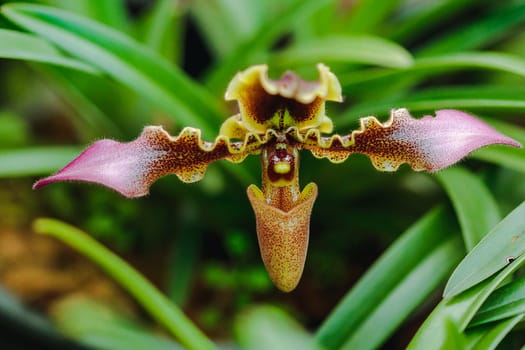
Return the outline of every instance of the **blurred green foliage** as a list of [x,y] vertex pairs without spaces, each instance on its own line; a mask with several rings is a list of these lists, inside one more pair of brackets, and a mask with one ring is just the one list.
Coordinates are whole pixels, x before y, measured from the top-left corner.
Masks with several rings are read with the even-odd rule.
[[[391,108],[408,107],[417,117],[441,108],[456,108],[475,113],[506,134],[525,144],[525,48],[525,1],[422,0],[352,1],[255,0],[135,1],[113,0],[34,0],[20,5],[1,0],[0,37],[0,128],[0,174],[3,190],[22,194],[30,185],[28,178],[45,175],[63,166],[86,144],[103,137],[129,140],[137,136],[144,125],[161,124],[174,133],[185,125],[203,128],[206,139],[214,138],[223,119],[234,113],[234,106],[221,100],[228,82],[236,72],[256,63],[269,63],[272,76],[291,68],[312,79],[316,62],[325,62],[342,82],[345,103],[326,106],[339,134],[356,127],[358,118],[371,114],[385,118]],[[438,294],[458,263],[471,251],[464,275],[473,276],[475,286],[451,299],[443,299],[411,343],[412,348],[437,349],[445,343],[491,349],[499,345],[512,349],[525,342],[523,335],[510,330],[522,326],[524,292],[520,278],[511,283],[511,273],[522,265],[523,238],[509,243],[492,234],[515,235],[520,227],[521,203],[524,199],[525,152],[513,148],[491,147],[475,152],[470,159],[435,176],[402,169],[394,174],[378,174],[364,157],[354,156],[344,164],[334,165],[305,154],[301,166],[302,182],[316,181],[321,191],[312,216],[310,247],[303,280],[295,292],[285,296],[273,288],[264,272],[256,243],[254,219],[243,190],[247,184],[259,181],[259,164],[254,157],[236,166],[221,162],[211,165],[203,182],[188,186],[169,176],[153,186],[149,197],[131,201],[99,187],[71,184],[56,185],[31,195],[32,205],[20,204],[27,217],[47,215],[75,224],[122,253],[141,256],[153,251],[164,258],[153,279],[162,280],[165,292],[209,333],[236,340],[245,349],[314,344],[330,349],[405,348],[423,319],[439,301]],[[135,326],[123,329],[120,323],[105,333],[86,324],[63,322],[69,312],[99,318],[82,305],[60,309],[57,325],[90,346],[107,349],[117,346]],[[503,261],[484,261],[475,248],[478,241],[517,206],[512,228],[491,231],[495,250],[516,252],[515,260],[495,276]],[[482,260],[491,276],[477,276],[476,265]],[[136,340],[171,346],[144,333]],[[430,338],[422,337],[434,327],[441,329]],[[87,334],[95,334],[100,341],[85,340]],[[0,205],[2,209],[14,206],[7,199]],[[280,305],[256,308],[258,302]],[[511,284],[493,292],[503,282]],[[500,301],[512,295],[508,305]]]

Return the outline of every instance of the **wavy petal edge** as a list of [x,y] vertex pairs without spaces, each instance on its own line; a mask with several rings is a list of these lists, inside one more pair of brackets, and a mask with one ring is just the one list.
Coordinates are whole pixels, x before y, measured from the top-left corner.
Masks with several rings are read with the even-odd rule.
[[360,119],[360,128],[347,135],[335,135],[323,137],[318,130],[309,130],[302,135],[296,128],[290,128],[287,132],[295,138],[316,157],[329,159],[332,163],[339,163],[344,161],[353,153],[361,153],[369,156],[375,168],[382,171],[396,171],[400,165],[407,163],[416,171],[424,170],[434,172],[456,163],[478,148],[494,144],[499,144],[517,147],[521,147],[520,143],[500,133],[492,127],[471,115],[461,111],[446,109],[436,111],[436,116],[427,115],[419,119],[413,118],[405,107],[392,110],[389,119],[382,123],[375,117],[371,116]]
[[186,127],[176,136],[172,136],[160,126],[150,126],[145,128],[139,137],[129,142],[120,142],[108,139],[99,140],[89,146],[76,158],[55,174],[37,181],[32,189],[38,189],[48,184],[60,181],[81,181],[99,184],[112,189],[129,198],[143,196],[149,193],[149,188],[158,178],[170,174],[176,174],[181,181],[188,183],[199,181],[205,174],[208,164],[219,159],[226,159],[235,163],[241,162],[250,154],[257,153],[265,143],[276,135],[271,129],[264,135],[250,133],[246,134],[243,141],[231,141],[229,137],[222,135],[217,136],[213,142],[203,141],[200,129]]

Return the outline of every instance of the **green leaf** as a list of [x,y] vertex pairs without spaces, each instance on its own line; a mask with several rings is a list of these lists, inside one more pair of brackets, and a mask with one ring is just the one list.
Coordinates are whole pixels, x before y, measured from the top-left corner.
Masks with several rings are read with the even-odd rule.
[[445,328],[446,338],[443,344],[439,349],[465,349],[467,340],[465,336],[453,321],[449,319],[445,319],[444,322]]
[[378,37],[361,35],[347,36],[333,34],[329,36],[313,39],[296,45],[275,54],[270,58],[271,62],[271,66],[291,67],[301,64],[314,64],[320,62],[330,63],[334,62],[353,63],[358,63],[398,68],[410,66],[413,62],[412,57],[409,52],[399,45],[391,41]]
[[110,1],[104,0],[84,0],[83,3],[87,10],[85,16],[123,31],[128,30],[129,25],[127,20],[126,5],[126,0],[114,0]]
[[216,99],[192,80],[153,51],[120,32],[87,19],[61,10],[43,6],[24,4],[9,4],[1,6],[2,13],[11,21],[49,40],[67,52],[91,64],[163,109],[180,124],[200,127],[206,136],[215,135],[210,126],[224,119],[224,114]]
[[509,54],[496,52],[464,52],[421,58],[416,58],[413,64],[402,69],[374,69],[355,71],[339,76],[342,85],[348,88],[354,85],[362,90],[364,83],[366,87],[386,84],[403,79],[425,78],[436,75],[440,75],[458,70],[473,69],[487,69],[509,73],[525,77],[525,59],[521,57]]
[[73,1],[69,0],[41,0],[37,2],[55,7],[87,17],[99,22],[104,23],[117,29],[123,30],[128,29],[127,17],[125,0],[113,0],[109,1],[105,0],[77,0]]
[[510,259],[514,259],[525,253],[525,219],[525,201],[508,215],[482,239],[462,261],[453,273],[448,282],[444,292],[444,298],[450,298],[462,292],[484,280],[506,266],[510,264]]
[[468,342],[467,349],[472,349],[495,350],[499,344],[510,331],[524,318],[525,314],[521,314],[514,317],[500,322],[492,323],[467,330],[467,340]]
[[376,27],[380,25],[383,20],[392,12],[401,1],[399,0],[384,0],[379,2],[375,0],[362,0],[353,5],[354,7],[350,13],[350,17],[346,20],[345,29],[346,31],[354,33],[362,33],[373,32]]
[[133,320],[126,317],[110,307],[85,297],[72,297],[64,299],[53,305],[51,315],[56,325],[67,335],[92,349],[100,349],[113,350],[117,349],[136,350],[152,349],[159,350],[166,350],[183,349],[180,345],[150,333],[143,327]]
[[451,200],[457,214],[461,228],[467,251],[469,251],[502,219],[496,202],[492,195],[480,178],[471,173],[464,168],[456,166],[441,171],[436,174],[437,179],[441,182]]
[[400,16],[399,20],[390,25],[382,32],[390,38],[396,41],[405,43],[409,40],[412,41],[416,38],[418,38],[425,34],[442,28],[443,18],[453,18],[463,11],[468,10],[473,4],[481,2],[478,0],[442,0],[433,2],[421,1],[414,3],[407,2],[398,11],[402,13],[405,12],[405,16]]
[[28,144],[30,137],[29,128],[27,124],[27,121],[20,117],[20,115],[6,111],[0,110],[0,152],[5,149],[22,147]]
[[424,71],[429,73],[433,70],[438,69],[445,69],[449,70],[461,68],[474,68],[489,69],[511,73],[525,77],[525,58],[506,53],[494,52],[462,52],[460,53],[454,53],[445,55],[420,58],[416,59],[414,66],[408,69],[416,71]]
[[426,254],[420,262],[401,280],[397,286],[389,290],[388,294],[353,332],[345,342],[341,349],[376,349],[406,320],[408,316],[424,302],[432,291],[445,279],[462,255],[462,246],[458,237],[452,237],[436,245],[434,249]]
[[191,293],[193,282],[196,276],[200,251],[202,247],[201,240],[201,232],[206,231],[202,226],[202,222],[197,201],[192,198],[185,201],[185,205],[180,211],[180,216],[184,219],[174,218],[179,223],[177,229],[177,233],[171,244],[166,279],[166,289],[170,299],[178,305],[185,305]]
[[447,35],[443,36],[419,50],[417,54],[417,57],[433,55],[441,53],[459,51],[471,50],[485,46],[495,41],[508,33],[515,27],[519,25],[525,21],[525,3],[515,3],[515,5],[507,6],[498,10],[491,11],[487,17],[472,22],[467,26],[462,29],[454,31]]
[[[326,319],[316,334],[316,341],[328,349],[338,349],[346,343],[355,342],[368,347],[377,346],[389,336],[396,326],[400,324],[438,284],[442,282],[462,255],[459,239],[454,239],[455,226],[449,216],[441,208],[430,212],[411,227],[392,245],[347,294],[331,314]],[[400,302],[398,298],[403,298],[403,292],[412,295]],[[381,322],[382,327],[374,327],[375,322]],[[432,273],[428,273],[428,268],[433,268]],[[413,287],[418,283],[418,288]]]
[[36,348],[55,349],[86,350],[71,340],[67,339],[43,316],[31,310],[23,304],[1,286],[0,287],[0,318],[2,321],[2,328],[4,333],[2,337],[2,345],[11,348],[17,345],[10,343],[10,338],[20,337],[20,334],[28,334],[31,336],[27,339],[20,339],[19,344],[17,341],[18,348]]
[[463,86],[465,87],[443,88],[439,88],[424,90],[420,92],[411,92],[409,96],[404,96],[380,100],[369,101],[353,106],[334,120],[339,127],[345,127],[356,122],[361,117],[371,115],[385,115],[393,108],[398,108],[403,107],[408,108],[411,112],[430,111],[453,108],[460,109],[480,110],[486,113],[487,110],[504,111],[525,111],[525,102],[522,97],[525,96],[525,88],[518,86]]
[[[521,149],[517,148],[494,145],[493,146],[480,149],[476,151],[472,154],[472,157],[497,164],[518,171],[525,173],[525,152]],[[524,145],[525,145],[525,129],[516,125],[492,119],[482,118],[489,124],[502,133],[514,139]]]
[[473,287],[454,297],[442,300],[425,321],[411,341],[407,350],[421,350],[444,349],[444,345],[447,341],[449,337],[448,324],[451,320],[460,331],[464,331],[470,321],[482,304],[498,286],[510,276],[525,263],[525,254],[517,259],[492,278],[487,279]]
[[[269,1],[220,0],[195,0],[191,2],[191,12],[197,23],[208,45],[211,49],[215,57],[224,57],[234,51],[245,40],[247,40],[255,34],[262,24],[269,19],[268,15]],[[276,19],[269,17],[272,21]],[[223,39],[228,37],[228,41]]]
[[6,150],[0,151],[0,178],[4,177],[29,176],[48,174],[59,169],[69,162],[80,153],[81,148],[74,146],[49,146],[45,147],[26,148],[13,150]]
[[175,0],[160,0],[155,2],[144,20],[144,23],[140,30],[141,36],[148,47],[161,54],[167,59],[173,62],[179,62],[181,58],[183,47],[182,16],[181,1]]
[[235,321],[235,332],[242,349],[250,350],[283,349],[315,349],[311,335],[306,332],[297,321],[293,319],[284,311],[274,306],[266,305],[249,309],[238,316]]
[[99,70],[91,65],[64,55],[53,46],[46,41],[36,36],[6,29],[0,29],[0,58],[14,59],[45,63],[60,66],[85,72],[91,74],[100,74]]
[[496,290],[487,300],[480,309],[469,325],[469,327],[474,327],[478,325],[501,320],[507,318],[525,314],[525,278],[522,277]]
[[80,89],[71,79],[72,75],[50,66],[44,66],[34,69],[46,79],[46,81],[64,100],[75,113],[69,115],[78,135],[83,143],[91,142],[102,135],[113,138],[123,138],[123,131],[112,118],[99,108],[86,94],[84,89]]
[[216,349],[215,345],[189,320],[177,306],[173,304],[149,282],[141,275],[123,260],[86,234],[78,229],[57,220],[46,218],[39,218],[34,223],[34,230],[38,233],[50,235],[62,241],[94,261],[137,300],[152,317],[165,327],[185,346],[191,349]]
[[267,52],[271,45],[282,35],[286,34],[290,27],[290,23],[303,21],[320,9],[331,4],[334,0],[319,0],[315,1],[293,0],[280,13],[276,13],[270,20],[261,25],[257,31],[238,45],[234,51],[230,53],[222,59],[211,69],[206,78],[206,85],[210,87],[212,91],[221,92],[226,88],[228,82],[238,70],[256,62],[257,61],[266,60]]

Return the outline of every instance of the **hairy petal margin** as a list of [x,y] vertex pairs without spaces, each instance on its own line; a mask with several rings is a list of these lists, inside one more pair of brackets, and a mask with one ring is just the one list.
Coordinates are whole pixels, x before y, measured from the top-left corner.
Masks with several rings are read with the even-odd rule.
[[493,144],[500,144],[518,147],[522,147],[518,142],[500,133],[482,121],[466,113],[456,110],[438,110],[435,117],[431,116],[425,116],[420,119],[413,118],[405,108],[392,110],[390,119],[384,123],[380,123],[375,117],[367,117],[360,120],[361,128],[346,136],[336,135],[329,137],[321,137],[318,132],[312,131],[304,136],[304,147],[310,150],[314,156],[321,158],[325,157],[335,163],[343,162],[351,153],[361,153],[369,156],[374,166],[380,171],[396,171],[402,163],[407,163],[416,171],[424,170],[434,172],[456,163],[476,149]]
[[83,151],[79,156],[55,174],[36,182],[32,188],[36,189],[58,181],[82,181],[100,184],[110,188],[127,197],[139,197],[148,194],[149,188],[160,177],[170,174],[176,174],[181,181],[189,183],[199,181],[204,176],[208,164],[219,159],[226,159],[233,162],[241,162],[248,154],[256,152],[262,146],[269,135],[261,137],[251,134],[247,135],[244,141],[232,142],[225,136],[218,136],[214,142],[207,142],[202,140],[200,130],[188,127],[182,130],[178,136],[172,138],[162,127],[150,126],[145,128],[141,135],[134,141],[123,143],[108,139],[104,139],[96,142]]

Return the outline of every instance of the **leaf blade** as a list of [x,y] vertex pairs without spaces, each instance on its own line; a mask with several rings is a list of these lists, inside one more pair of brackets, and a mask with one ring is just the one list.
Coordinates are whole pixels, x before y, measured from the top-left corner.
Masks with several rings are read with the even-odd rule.
[[[359,281],[345,296],[326,319],[316,333],[316,342],[329,349],[340,348],[352,334],[354,330],[367,320],[367,318],[388,295],[390,290],[398,286],[404,277],[438,245],[442,237],[436,227],[442,227],[445,235],[451,235],[456,230],[452,221],[443,209],[439,208],[431,211],[412,226],[390,246],[386,252],[382,255]],[[434,283],[439,283],[445,276],[439,277],[436,273]],[[454,261],[452,256],[449,261]],[[458,261],[461,255],[457,257]]]
[[307,42],[293,46],[270,57],[273,66],[289,67],[301,64],[314,64],[318,62],[336,62],[370,64],[387,67],[402,68],[412,65],[413,59],[410,53],[401,46],[391,41],[379,37],[360,35],[338,35],[334,34],[316,39],[308,40]]
[[371,69],[353,72],[340,76],[342,85],[348,88],[354,85],[363,86],[379,84],[387,84],[393,80],[410,79],[420,79],[455,71],[459,70],[484,69],[509,73],[525,77],[525,61],[522,57],[506,53],[498,52],[473,52],[467,52],[455,53],[418,58],[414,58],[413,64],[407,67],[400,69]]
[[50,235],[62,241],[94,261],[134,297],[157,321],[168,329],[180,340],[182,344],[192,349],[216,349],[215,345],[186,317],[178,307],[173,304],[140,274],[120,258],[85,233],[74,227],[54,219],[41,218],[34,221],[34,229],[37,233]]
[[525,215],[525,201],[508,215],[481,240],[463,260],[452,274],[445,288],[444,297],[448,299],[462,292],[484,280],[506,266],[510,264],[509,259],[514,259],[525,253],[525,223],[522,219]]
[[469,251],[502,219],[496,202],[492,195],[482,181],[464,168],[457,166],[443,170],[435,175],[446,191],[454,207],[459,220],[467,251]]
[[[496,145],[494,146],[480,149],[472,153],[472,157],[497,164],[520,172],[525,172],[525,154],[522,149],[505,147]],[[520,126],[497,120],[485,118],[483,118],[486,122],[502,133],[518,141],[523,145],[525,145],[525,129]]]
[[198,126],[208,135],[214,135],[210,126],[223,118],[223,111],[215,98],[175,67],[171,65],[152,50],[117,31],[82,17],[63,11],[45,6],[25,4],[8,4],[2,6],[1,11],[10,20],[23,27],[44,37],[71,54],[93,65],[132,90],[145,97],[167,112],[169,116],[184,124]]
[[242,348],[249,350],[278,349],[314,349],[311,335],[304,330],[296,320],[292,318],[284,311],[274,306],[266,305],[262,305],[248,310],[238,316],[235,322],[235,333]]
[[397,286],[390,290],[388,295],[353,332],[343,345],[341,349],[377,349],[399,326],[430,294],[448,275],[462,255],[463,251],[459,237],[451,237],[438,245],[422,259]]
[[432,111],[440,109],[465,109],[485,111],[489,110],[500,111],[517,111],[521,112],[525,111],[525,102],[522,97],[525,91],[522,87],[486,86],[463,86],[465,87],[443,88],[435,88],[413,93],[407,96],[397,96],[393,98],[364,102],[349,108],[338,117],[334,118],[339,127],[344,127],[356,122],[361,116],[376,115],[385,115],[390,109],[403,107],[408,109],[413,112],[421,111],[423,112]]
[[47,174],[61,168],[66,164],[80,152],[81,148],[74,146],[51,146],[41,147],[33,147],[11,150],[4,150],[0,151],[0,164],[3,164],[0,168],[0,178],[24,176],[31,176]]
[[490,324],[483,327],[478,327],[475,329],[467,330],[467,349],[474,349],[495,350],[499,344],[510,331],[524,318],[525,314],[521,314],[509,319],[494,324]]
[[283,11],[276,15],[269,21],[260,26],[256,32],[236,47],[234,51],[230,52],[220,63],[211,68],[206,78],[206,83],[212,91],[222,91],[226,86],[227,82],[241,67],[253,64],[262,57],[266,57],[266,51],[278,37],[288,30],[290,22],[296,22],[307,18],[320,9],[331,4],[334,0],[322,0],[312,1],[292,0]]
[[479,309],[483,303],[500,284],[525,263],[525,255],[522,255],[512,264],[508,266],[492,278],[487,279],[473,287],[450,299],[443,299],[428,317],[412,339],[407,349],[414,350],[442,349],[448,338],[447,331],[448,323],[453,322],[458,329],[462,332]]
[[464,27],[463,29],[454,31],[447,35],[443,36],[427,45],[418,51],[418,57],[446,52],[463,51],[482,47],[495,41],[513,28],[517,26],[525,20],[525,4],[521,3],[517,3],[512,5],[501,8],[495,11],[491,11],[486,17],[473,22]]
[[24,60],[55,65],[77,70],[82,71],[86,73],[98,75],[100,71],[94,67],[88,64],[63,55],[51,45],[47,42],[35,36],[11,30],[4,29],[0,29],[0,58]]
[[516,316],[521,314],[525,314],[525,277],[511,282],[495,291],[487,300],[480,309],[469,325],[469,327],[474,327],[478,325],[501,320],[507,318]]

